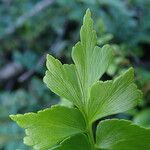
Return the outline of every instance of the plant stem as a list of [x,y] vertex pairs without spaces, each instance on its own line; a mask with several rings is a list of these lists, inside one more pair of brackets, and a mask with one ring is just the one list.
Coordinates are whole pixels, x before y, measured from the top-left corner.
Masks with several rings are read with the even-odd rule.
[[92,124],[90,123],[89,122],[85,112],[83,114],[86,122],[86,126],[87,134],[89,141],[91,145],[91,150],[96,150],[95,145],[95,143],[92,129]]
[[93,136],[92,125],[89,125],[88,123],[87,134],[91,144],[91,150],[96,150],[94,145],[95,145],[94,137]]

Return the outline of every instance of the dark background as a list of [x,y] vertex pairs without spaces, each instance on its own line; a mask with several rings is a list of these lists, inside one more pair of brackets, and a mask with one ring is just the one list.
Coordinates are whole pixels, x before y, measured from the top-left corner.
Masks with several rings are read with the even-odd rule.
[[59,102],[59,98],[48,89],[44,84],[42,80],[46,69],[45,66],[45,56],[48,52],[64,63],[71,63],[72,61],[70,56],[72,47],[79,39],[79,30],[82,23],[83,16],[87,8],[91,9],[93,16],[95,28],[98,36],[98,45],[101,46],[107,43],[113,45],[115,56],[112,63],[105,74],[103,75],[102,80],[108,80],[113,78],[131,66],[135,67],[135,81],[144,94],[143,98],[136,108],[123,114],[116,115],[110,117],[115,117],[129,119],[142,126],[146,127],[150,127],[150,47],[150,0],[31,0],[0,0],[0,149],[5,150],[11,150],[20,149],[27,150],[29,148],[22,144],[23,132],[16,124],[9,119],[8,115],[10,114],[23,113],[31,111],[35,112]]

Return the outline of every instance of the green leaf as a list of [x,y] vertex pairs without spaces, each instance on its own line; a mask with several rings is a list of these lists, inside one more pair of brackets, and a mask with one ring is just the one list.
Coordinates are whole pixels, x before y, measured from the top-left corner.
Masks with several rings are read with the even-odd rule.
[[33,149],[42,150],[46,150],[50,148],[59,143],[66,138],[76,134],[85,132],[85,124],[84,119],[82,115],[78,109],[74,108],[70,108],[59,106],[54,106],[54,107],[40,111],[37,113],[29,113],[22,115],[21,114],[17,115],[12,115],[10,116],[12,120],[16,121],[19,126],[26,129],[26,135],[27,135],[24,139],[24,143],[27,145],[32,146],[35,148]]
[[106,45],[101,48],[97,46],[96,47],[97,41],[97,39],[95,30],[93,28],[93,19],[92,21],[90,10],[88,9],[84,17],[83,24],[80,31],[80,40],[73,48],[72,53],[72,57],[77,69],[78,76],[81,86],[83,90],[85,99],[87,98],[87,94],[89,89],[93,83],[97,81],[104,73],[106,70],[112,59],[112,48],[108,45]]
[[75,67],[73,64],[69,65],[66,64],[62,65],[61,62],[50,55],[47,55],[47,60],[46,64],[48,69],[48,71],[46,71],[46,74],[44,78],[44,81],[49,88],[55,93],[61,97],[65,98],[70,101],[74,103],[76,106],[81,107],[82,105],[81,98],[81,94],[80,89],[78,83],[77,77],[76,76]]
[[137,105],[138,101],[141,97],[141,91],[138,90],[136,86],[133,82],[134,78],[134,73],[133,68],[131,68],[123,74],[116,78],[115,80],[103,82],[101,81],[98,82],[94,85],[93,86],[91,90],[89,102],[88,107],[88,115],[89,119],[91,122],[106,116],[114,114],[123,112],[128,110]]
[[101,149],[122,150],[148,150],[150,147],[150,129],[145,129],[133,124],[131,121],[123,120],[111,119],[113,120],[105,120],[100,122],[97,128],[96,139],[96,146]]
[[86,135],[82,134],[79,134],[71,137],[69,137],[62,142],[61,143],[60,145],[56,146],[57,147],[52,150],[91,150],[89,141]]

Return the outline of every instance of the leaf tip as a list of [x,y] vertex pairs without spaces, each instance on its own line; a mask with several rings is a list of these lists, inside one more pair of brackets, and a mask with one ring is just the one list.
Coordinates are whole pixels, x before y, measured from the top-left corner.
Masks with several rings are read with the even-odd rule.
[[127,70],[130,72],[134,74],[134,69],[135,68],[131,67]]
[[46,60],[51,56],[48,54],[46,54]]
[[91,12],[89,8],[86,10],[86,12],[84,16],[83,23],[84,23],[89,19],[91,18]]
[[16,118],[15,115],[9,115],[9,118],[13,120]]
[[91,16],[91,12],[89,8],[86,10],[86,15],[89,16]]
[[16,115],[9,115],[10,119],[16,122],[18,121],[18,118],[22,115],[18,114]]
[[121,76],[123,77],[123,75],[125,79],[130,80],[133,82],[134,78],[134,69],[135,68],[131,67],[129,69],[124,72],[123,72]]

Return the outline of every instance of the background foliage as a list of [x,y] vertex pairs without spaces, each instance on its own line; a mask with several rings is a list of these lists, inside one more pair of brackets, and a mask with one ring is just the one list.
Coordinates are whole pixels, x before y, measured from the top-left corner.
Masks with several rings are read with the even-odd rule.
[[[142,126],[149,128],[150,126],[150,57],[149,53],[150,47],[150,1],[148,0],[95,0],[54,0],[21,0],[2,0],[0,3],[0,149],[4,150],[21,149],[30,149],[22,144],[22,140],[23,132],[17,125],[8,118],[9,114],[23,113],[31,111],[36,111],[51,106],[51,105],[59,102],[58,97],[51,92],[44,84],[42,80],[45,70],[45,54],[49,53],[60,59],[64,63],[71,63],[70,53],[73,46],[79,38],[79,29],[82,23],[82,18],[87,8],[91,9],[95,23],[95,28],[98,34],[98,45],[102,45],[108,43],[114,47],[114,51],[115,57],[113,62],[102,79],[107,80],[111,79],[128,67],[135,66],[136,82],[142,90],[144,94],[142,101],[139,103],[138,107],[124,114],[119,114],[114,117],[129,119]],[[66,100],[61,101],[62,105]]]

